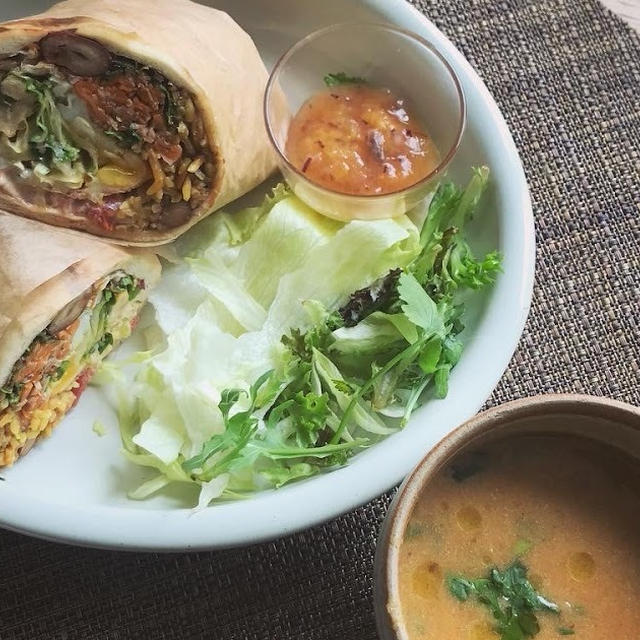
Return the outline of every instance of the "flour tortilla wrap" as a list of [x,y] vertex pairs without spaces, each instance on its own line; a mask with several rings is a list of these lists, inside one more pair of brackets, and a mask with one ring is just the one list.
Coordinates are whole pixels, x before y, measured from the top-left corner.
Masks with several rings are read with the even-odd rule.
[[206,142],[215,170],[210,178],[211,188],[205,200],[192,211],[189,218],[170,228],[121,228],[110,231],[98,228],[91,220],[60,214],[60,207],[51,202],[25,204],[24,194],[0,197],[0,205],[18,215],[104,237],[119,244],[138,245],[155,245],[170,241],[210,213],[242,195],[264,180],[275,168],[275,159],[264,129],[262,113],[262,100],[267,78],[267,72],[251,39],[226,13],[186,0],[68,0],[55,5],[44,14],[0,24],[0,56],[8,56],[54,32],[68,32],[100,42],[113,56],[121,56],[146,65],[159,72],[179,89],[187,91],[202,119],[206,135]]
[[16,361],[20,358],[38,334],[49,325],[58,312],[102,278],[120,269],[145,281],[146,290],[155,285],[160,275],[160,264],[155,254],[142,250],[129,250],[84,238],[0,212],[0,387],[6,382]]

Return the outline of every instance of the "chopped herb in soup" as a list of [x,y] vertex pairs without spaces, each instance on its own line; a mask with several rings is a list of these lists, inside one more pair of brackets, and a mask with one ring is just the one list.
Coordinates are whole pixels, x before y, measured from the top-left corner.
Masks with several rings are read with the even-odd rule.
[[406,530],[399,555],[399,596],[407,640],[550,640],[570,636],[578,640],[637,640],[640,636],[640,608],[636,602],[640,579],[640,472],[624,454],[586,439],[533,436],[522,436],[500,441],[458,457],[431,482],[419,498]]
[[539,593],[527,578],[527,569],[520,561],[516,561],[503,571],[494,567],[489,570],[484,577],[472,580],[459,576],[450,576],[447,581],[450,594],[462,602],[467,602],[472,596],[479,603],[487,608],[492,617],[495,631],[502,640],[518,640],[535,637],[540,631],[540,625],[538,619],[538,612],[559,614],[560,610],[559,606]]

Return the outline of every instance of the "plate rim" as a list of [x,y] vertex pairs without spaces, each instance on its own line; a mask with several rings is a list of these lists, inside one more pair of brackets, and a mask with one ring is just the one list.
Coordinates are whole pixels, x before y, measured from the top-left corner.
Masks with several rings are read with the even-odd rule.
[[[208,550],[243,546],[280,538],[336,518],[361,506],[398,484],[409,470],[382,473],[341,500],[314,502],[322,496],[322,487],[330,482],[349,481],[351,465],[325,475],[272,492],[257,494],[250,499],[255,510],[255,528],[247,527],[240,533],[222,530],[216,519],[224,521],[229,517],[216,518],[235,503],[221,503],[212,508],[195,513],[192,509],[181,508],[163,509],[137,509],[105,505],[79,509],[30,498],[26,509],[17,492],[0,492],[0,527],[39,538],[86,547],[119,550],[165,552]],[[463,55],[435,25],[415,7],[404,0],[369,0],[364,2],[391,23],[414,30],[421,26],[421,34],[436,41],[448,60],[454,63],[459,74],[461,69],[477,91],[502,136],[503,144],[513,166],[513,177],[519,183],[524,251],[520,261],[519,310],[506,341],[508,346],[494,364],[491,376],[486,376],[473,404],[468,404],[460,419],[448,432],[477,413],[500,381],[518,345],[526,323],[531,305],[535,273],[535,230],[531,199],[521,160],[509,129],[498,106],[480,77]],[[292,504],[278,512],[272,508],[290,500]],[[202,520],[197,526],[183,525],[192,518]]]

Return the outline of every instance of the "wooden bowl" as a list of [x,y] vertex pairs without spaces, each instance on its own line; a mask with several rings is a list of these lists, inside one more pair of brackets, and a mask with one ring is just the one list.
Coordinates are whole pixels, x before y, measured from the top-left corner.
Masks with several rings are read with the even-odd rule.
[[374,599],[377,625],[381,640],[407,640],[398,593],[398,556],[404,533],[415,504],[423,489],[442,468],[452,462],[463,450],[507,437],[529,434],[552,435],[571,435],[595,440],[606,446],[619,448],[637,460],[640,469],[640,408],[612,400],[582,395],[544,395],[516,401],[496,407],[478,415],[463,424],[436,445],[404,481],[393,500],[380,532],[376,553],[374,576]]

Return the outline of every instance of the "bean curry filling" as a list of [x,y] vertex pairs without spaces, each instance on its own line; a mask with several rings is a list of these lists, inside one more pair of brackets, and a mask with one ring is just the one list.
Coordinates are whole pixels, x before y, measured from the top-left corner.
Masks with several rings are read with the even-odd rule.
[[67,218],[88,220],[92,227],[106,233],[122,230],[165,230],[185,224],[209,194],[216,171],[202,119],[190,94],[150,67],[111,53],[97,42],[66,30],[49,35],[14,54],[0,59],[0,194],[39,207],[54,208]]

